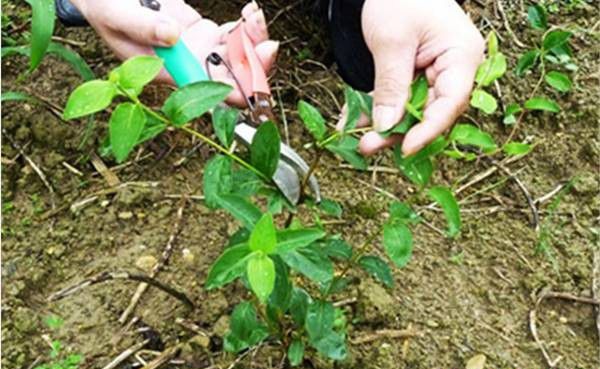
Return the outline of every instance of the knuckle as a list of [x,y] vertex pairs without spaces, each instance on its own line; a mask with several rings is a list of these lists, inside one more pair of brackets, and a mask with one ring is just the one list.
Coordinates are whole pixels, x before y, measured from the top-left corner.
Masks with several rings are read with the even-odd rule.
[[385,73],[381,76],[376,78],[376,82],[375,99],[384,97],[393,96],[402,93],[408,89],[407,85],[399,80],[396,76],[395,70],[388,70],[388,73]]

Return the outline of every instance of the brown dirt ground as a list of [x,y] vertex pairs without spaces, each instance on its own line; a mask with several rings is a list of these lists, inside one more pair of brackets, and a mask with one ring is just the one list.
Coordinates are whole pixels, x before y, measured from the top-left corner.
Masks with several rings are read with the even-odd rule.
[[[518,132],[518,139],[532,139],[537,145],[531,154],[510,166],[536,199],[575,177],[580,178],[565,196],[552,216],[548,211],[551,200],[539,205],[551,256],[535,253],[540,235],[532,229],[526,201],[512,180],[487,188],[507,177],[498,173],[462,192],[459,199],[471,196],[463,208],[463,234],[452,242],[422,224],[416,228],[414,257],[406,268],[394,272],[397,287],[387,291],[356,270],[364,282],[354,291],[338,298],[357,297],[359,302],[345,307],[348,318],[355,322],[348,335],[358,337],[382,328],[414,328],[421,334],[409,340],[383,338],[368,344],[350,346],[350,359],[334,365],[309,355],[304,368],[460,368],[475,354],[485,354],[488,368],[539,368],[547,365],[528,328],[528,316],[538,293],[545,289],[583,296],[591,295],[593,259],[598,243],[600,141],[598,127],[598,12],[590,7],[550,15],[551,24],[572,28],[577,71],[573,93],[562,96],[545,90],[564,106],[560,115],[537,114],[527,117]],[[136,285],[132,282],[112,282],[94,286],[56,303],[46,303],[48,294],[103,270],[136,270],[135,262],[144,256],[160,257],[181,203],[168,194],[201,194],[202,167],[211,153],[205,148],[190,152],[195,145],[187,136],[169,132],[143,148],[127,167],[114,170],[122,182],[157,182],[155,187],[131,186],[115,194],[103,195],[76,213],[69,210],[69,206],[108,186],[91,165],[89,156],[104,135],[107,115],[99,114],[90,139],[78,148],[85,131],[85,122],[62,122],[45,107],[27,103],[5,103],[2,112],[2,126],[8,135],[25,147],[26,154],[43,169],[56,192],[54,200],[59,211],[52,212],[52,197],[33,171],[2,134],[2,214],[2,363],[5,368],[27,368],[38,358],[46,361],[48,349],[41,335],[49,333],[42,320],[51,313],[63,317],[66,323],[51,335],[71,351],[85,355],[84,368],[100,368],[126,348],[142,339],[138,333],[115,339],[122,326],[116,320],[129,301]],[[159,351],[189,337],[191,333],[175,323],[177,317],[190,319],[215,336],[207,352],[187,347],[182,355],[188,368],[227,367],[236,357],[222,352],[218,338],[234,305],[248,294],[239,284],[209,293],[202,288],[209,267],[237,225],[226,214],[210,211],[199,201],[192,201],[185,207],[183,229],[170,263],[159,279],[186,292],[198,306],[191,312],[166,294],[150,288],[134,313],[153,330],[155,339],[149,347]],[[329,63],[327,46],[316,25],[312,25],[300,3],[264,2],[274,38],[282,40],[282,51],[272,81],[288,119],[292,146],[300,150],[308,138],[293,111],[298,98],[310,99],[332,119],[338,112],[342,83]],[[370,187],[371,182],[402,200],[415,189],[398,174],[358,172],[342,168],[338,160],[329,155],[317,174],[326,196],[344,204],[344,223],[330,226],[330,231],[340,233],[357,245],[383,224],[388,197]],[[563,300],[547,300],[538,308],[538,331],[552,357],[563,356],[559,368],[595,368],[600,367],[596,313],[591,306]],[[65,64],[49,56],[36,73],[17,83],[17,75],[25,70],[26,60],[18,56],[3,60],[2,90],[26,90],[62,107],[70,91],[80,82],[76,74]],[[57,35],[78,42],[74,47],[100,76],[118,63],[90,30],[58,29]],[[492,26],[498,31],[511,68],[523,50],[514,45],[491,1],[483,8],[472,1],[468,9],[484,33]],[[489,169],[486,161],[466,163],[440,158],[433,183],[451,185]],[[538,77],[517,78],[509,71],[499,86],[505,103],[524,100]],[[239,368],[276,368],[283,358],[278,348],[266,345],[239,361]],[[505,11],[517,38],[529,45],[538,36],[526,28],[526,18],[518,5],[509,5]],[[501,143],[511,130],[502,125],[499,113],[489,118],[469,111],[465,119],[474,119]],[[222,20],[242,3],[215,1],[204,7],[206,15]],[[163,86],[151,86],[145,94],[145,100],[158,107],[169,90]],[[21,23],[24,6],[2,1],[3,13]],[[423,216],[438,228],[444,228],[442,215],[429,211]],[[374,159],[378,165],[392,166],[389,152]],[[81,170],[81,177],[65,169],[64,161]],[[503,209],[495,212],[485,210],[498,205]]]

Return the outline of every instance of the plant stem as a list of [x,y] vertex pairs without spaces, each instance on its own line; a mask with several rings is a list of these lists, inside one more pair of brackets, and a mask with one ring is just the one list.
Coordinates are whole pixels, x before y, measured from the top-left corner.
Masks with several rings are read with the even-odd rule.
[[373,129],[370,127],[366,127],[364,128],[360,128],[354,129],[344,132],[340,132],[338,131],[321,141],[317,142],[317,146],[320,147],[324,147],[331,142],[340,137],[344,135],[348,135],[350,134],[367,132]]
[[172,126],[194,136],[199,138],[206,143],[219,151],[245,168],[251,171],[265,181],[269,182],[271,180],[250,164],[213,140],[188,126],[178,126],[176,125],[168,119],[159,114],[144,104],[135,96],[129,94],[125,91],[121,89],[122,94],[123,93],[146,112],[150,115],[167,125]]
[[371,245],[372,241],[379,235],[376,231],[358,248],[358,252],[350,259],[348,263],[337,278],[343,278],[352,266],[355,265],[358,260],[366,253],[367,249],[367,247]]

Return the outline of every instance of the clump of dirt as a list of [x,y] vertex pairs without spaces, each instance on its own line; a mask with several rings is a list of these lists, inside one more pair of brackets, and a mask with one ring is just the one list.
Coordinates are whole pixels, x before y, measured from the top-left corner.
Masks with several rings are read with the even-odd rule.
[[[233,306],[251,295],[238,283],[214,292],[202,288],[209,268],[238,226],[229,216],[206,208],[201,200],[190,199],[184,207],[181,228],[171,260],[158,279],[187,294],[197,306],[193,312],[171,296],[152,288],[143,296],[133,316],[140,318],[134,329],[123,335],[119,318],[138,285],[134,282],[114,281],[92,286],[58,302],[48,303],[45,299],[53,292],[104,271],[147,269],[149,259],[159,259],[177,220],[182,194],[202,195],[202,169],[211,152],[203,146],[198,150],[188,137],[170,131],[146,146],[123,168],[103,159],[126,186],[118,191],[106,191],[109,187],[90,162],[90,153],[99,146],[106,132],[107,114],[98,114],[89,130],[85,122],[63,122],[47,106],[28,103],[3,103],[2,177],[3,295],[2,313],[3,365],[9,368],[28,368],[36,359],[49,360],[43,333],[61,341],[68,352],[84,354],[83,368],[104,366],[122,351],[145,338],[153,338],[148,348],[160,351],[185,341],[181,356],[188,367],[229,366],[236,358],[220,351]],[[590,297],[593,254],[598,243],[600,141],[598,135],[597,82],[598,54],[590,46],[598,41],[592,33],[593,10],[576,10],[551,16],[551,20],[575,25],[574,48],[579,71],[573,75],[577,86],[571,94],[553,96],[564,108],[558,115],[532,114],[519,127],[517,139],[536,142],[535,151],[510,166],[536,200],[575,178],[571,187],[537,204],[542,218],[538,232],[531,225],[531,213],[519,188],[500,171],[461,193],[463,230],[459,239],[449,240],[434,230],[444,230],[443,216],[434,211],[423,211],[425,222],[414,230],[415,254],[406,268],[394,271],[395,288],[385,290],[359,270],[349,273],[362,281],[338,298],[356,298],[356,302],[344,307],[349,323],[350,340],[385,329],[415,328],[417,335],[409,339],[382,339],[349,347],[350,358],[336,365],[309,352],[303,368],[406,368],[463,367],[469,358],[483,353],[490,367],[545,367],[545,361],[529,330],[528,316],[540,291],[549,289]],[[264,4],[273,37],[283,42],[278,64],[271,77],[279,110],[288,116],[290,144],[308,158],[315,154],[302,147],[310,139],[293,112],[300,97],[317,105],[332,123],[340,110],[342,83],[331,66],[322,27],[310,20],[311,9],[275,1]],[[339,234],[357,246],[381,230],[390,196],[403,200],[417,190],[398,174],[387,172],[359,172],[342,167],[337,159],[327,155],[317,173],[326,197],[340,201],[345,209],[342,222],[333,219],[327,230]],[[593,306],[549,298],[538,307],[537,324],[540,337],[553,357],[562,356],[561,367],[597,368],[598,337]],[[80,79],[67,65],[51,56],[23,83],[16,81],[26,62],[21,56],[2,59],[3,74],[2,89],[28,91],[60,108]],[[71,41],[100,77],[118,62],[91,30],[58,28],[58,35]],[[468,163],[439,158],[433,183],[448,185],[491,168],[487,161]],[[515,46],[491,5],[483,8],[473,4],[469,9],[482,29],[490,19],[512,64],[524,50]],[[537,80],[535,73],[518,79],[509,71],[500,84],[503,102],[523,101]],[[284,359],[279,345],[267,343],[239,360],[239,367],[275,367]],[[215,1],[198,4],[204,15],[223,21],[232,19],[243,3]],[[513,127],[502,126],[500,114],[486,117],[471,111],[467,114],[502,143]],[[507,9],[517,37],[532,46],[540,35],[526,29],[524,15],[517,7]],[[5,131],[44,172],[56,193],[52,196],[33,170],[5,136]],[[160,106],[170,89],[153,85],[143,97],[150,105]],[[51,314],[65,319],[59,330],[49,330],[42,321]],[[209,340],[175,321],[182,317],[210,336]],[[392,167],[391,155],[388,151],[376,157],[376,165]],[[374,241],[370,252],[384,255],[379,240]],[[428,204],[427,198],[419,198],[421,208]],[[199,128],[211,135],[208,124]],[[146,334],[130,333],[137,328]]]

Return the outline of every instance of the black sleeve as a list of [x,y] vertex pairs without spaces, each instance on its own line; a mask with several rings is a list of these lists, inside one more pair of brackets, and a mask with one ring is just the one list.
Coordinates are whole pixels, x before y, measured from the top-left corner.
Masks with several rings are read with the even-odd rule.
[[[364,40],[361,21],[362,9],[365,0],[320,0],[320,6],[327,19],[334,57],[338,66],[339,73],[346,83],[354,88],[362,91],[369,92],[373,90],[374,86],[375,71],[373,57]],[[459,4],[463,4],[463,0],[456,0]]]
[[73,4],[68,0],[55,0],[56,12],[57,18],[66,26],[87,26],[88,24],[85,18]]

